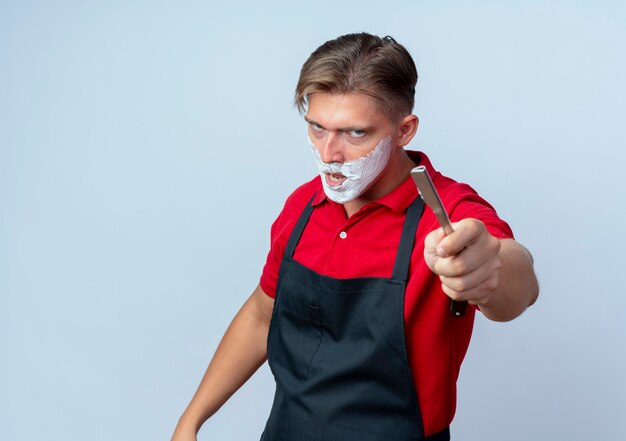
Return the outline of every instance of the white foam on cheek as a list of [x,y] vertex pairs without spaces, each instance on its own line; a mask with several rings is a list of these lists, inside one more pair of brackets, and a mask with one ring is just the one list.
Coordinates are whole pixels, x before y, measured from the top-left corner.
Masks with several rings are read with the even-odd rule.
[[[321,155],[309,137],[309,144],[316,156],[317,167],[320,174],[325,192],[328,198],[338,203],[346,203],[360,196],[382,171],[388,163],[393,146],[392,145],[391,137],[387,136],[381,140],[377,146],[367,155],[352,161],[341,163],[324,163],[321,159]],[[347,178],[340,185],[331,187],[327,184],[324,173],[340,173]]]

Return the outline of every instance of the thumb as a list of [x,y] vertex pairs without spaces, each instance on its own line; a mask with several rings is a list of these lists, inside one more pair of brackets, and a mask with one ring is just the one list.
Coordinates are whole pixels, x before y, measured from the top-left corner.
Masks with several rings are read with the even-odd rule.
[[437,228],[439,229],[434,230],[427,235],[425,239],[424,246],[424,257],[427,265],[434,273],[434,266],[437,260],[441,257],[437,251],[439,244],[446,236],[442,228]]

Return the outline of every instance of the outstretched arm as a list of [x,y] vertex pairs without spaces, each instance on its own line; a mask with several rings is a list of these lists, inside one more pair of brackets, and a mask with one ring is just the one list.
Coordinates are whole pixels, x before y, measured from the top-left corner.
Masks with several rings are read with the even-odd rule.
[[195,440],[196,435],[203,423],[215,413],[256,371],[267,359],[267,339],[274,301],[258,286],[234,318],[223,337],[192,400],[178,422],[172,441]]
[[539,289],[533,266],[532,256],[522,245],[511,239],[498,239],[490,235],[483,223],[476,219],[466,219],[453,224],[454,232],[446,237],[440,228],[432,232],[426,237],[424,255],[429,268],[440,277],[444,291],[450,298],[460,301],[466,300],[470,303],[478,306],[483,314],[488,318],[495,321],[508,321],[515,318],[536,301]]

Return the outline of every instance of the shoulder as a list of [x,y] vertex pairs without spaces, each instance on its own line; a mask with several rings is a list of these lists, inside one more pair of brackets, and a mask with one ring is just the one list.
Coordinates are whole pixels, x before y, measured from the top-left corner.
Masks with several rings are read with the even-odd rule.
[[290,232],[298,218],[306,206],[312,199],[315,195],[317,201],[318,196],[323,195],[323,189],[320,178],[321,177],[317,176],[296,188],[287,198],[280,213],[272,226],[272,235],[274,238],[277,234]]
[[436,188],[445,204],[447,209],[451,212],[455,210],[459,204],[470,203],[476,203],[487,207],[493,210],[493,206],[482,197],[478,193],[473,187],[466,183],[458,182],[438,172],[437,175],[433,181]]
[[420,152],[420,160],[426,164],[430,171],[433,182],[452,221],[458,221],[465,218],[474,218],[480,220],[485,224],[492,235],[501,238],[513,238],[513,233],[507,223],[502,219],[498,215],[495,208],[472,187],[466,183],[459,182],[435,170],[426,155]]
[[319,175],[317,177],[298,187],[288,196],[280,213],[272,225],[270,235],[271,239],[270,248],[262,274],[260,284],[264,292],[271,297],[275,296],[276,287],[280,265],[288,239],[300,215],[313,196],[323,190]]
[[483,222],[490,234],[500,239],[505,239],[514,238],[513,233],[508,223],[499,216],[495,208],[486,200],[475,191],[472,187],[467,184],[455,182],[449,185],[448,189],[444,191],[447,202],[450,217],[453,222],[468,218],[478,219]]
[[448,211],[452,210],[453,206],[466,199],[480,199],[477,192],[473,188],[467,184],[458,182],[435,169],[428,156],[424,152],[411,151],[407,151],[410,157],[415,163],[425,167],[429,174],[433,183],[447,210]]
[[312,199],[314,196],[317,201],[319,195],[323,195],[323,189],[320,178],[321,177],[317,176],[296,188],[287,198],[281,212],[281,214],[291,215],[294,211],[297,217],[305,207]]

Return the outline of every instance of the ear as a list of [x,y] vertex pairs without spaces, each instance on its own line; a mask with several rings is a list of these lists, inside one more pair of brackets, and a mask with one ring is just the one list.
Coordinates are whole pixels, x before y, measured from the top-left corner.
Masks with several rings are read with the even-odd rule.
[[415,115],[407,115],[399,122],[397,126],[396,137],[396,145],[400,147],[404,147],[411,141],[415,134],[419,123],[419,118]]

